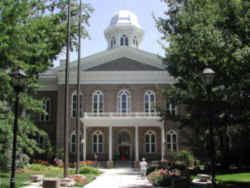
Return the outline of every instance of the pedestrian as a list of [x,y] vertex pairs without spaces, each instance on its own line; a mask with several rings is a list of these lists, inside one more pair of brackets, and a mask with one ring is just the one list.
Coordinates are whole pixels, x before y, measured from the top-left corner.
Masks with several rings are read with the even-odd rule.
[[140,163],[140,168],[142,175],[143,178],[144,176],[145,178],[146,174],[148,163],[147,163],[145,158],[142,158],[142,161]]

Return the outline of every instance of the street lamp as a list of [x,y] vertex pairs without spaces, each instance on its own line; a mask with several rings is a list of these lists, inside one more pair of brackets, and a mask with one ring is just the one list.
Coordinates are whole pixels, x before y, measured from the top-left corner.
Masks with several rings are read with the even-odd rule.
[[211,94],[212,88],[212,84],[214,79],[215,73],[212,69],[207,67],[203,70],[202,75],[204,85],[205,85],[208,98],[208,114],[209,120],[208,124],[209,128],[209,133],[210,151],[211,168],[212,180],[212,187],[215,188],[216,184],[215,179],[215,146],[214,141],[213,122],[213,117],[212,98]]
[[11,188],[15,188],[15,175],[16,157],[16,144],[17,140],[18,124],[18,118],[19,100],[19,95],[21,91],[22,91],[24,87],[24,83],[26,76],[25,72],[22,69],[18,68],[17,70],[11,73],[10,74],[10,75],[12,79],[12,84],[16,93],[15,104],[15,114],[13,132],[13,137],[12,156],[12,162],[11,171],[10,186]]

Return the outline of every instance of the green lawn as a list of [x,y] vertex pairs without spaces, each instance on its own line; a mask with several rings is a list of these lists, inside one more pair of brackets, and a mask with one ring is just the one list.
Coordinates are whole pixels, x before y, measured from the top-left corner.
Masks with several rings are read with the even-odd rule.
[[228,174],[218,175],[217,174],[216,179],[218,183],[218,188],[250,188],[250,173],[246,172],[248,173],[238,173]]
[[[54,167],[49,170],[39,170],[41,171],[36,170],[32,169],[34,170],[21,170],[17,172],[16,173],[16,179],[15,177],[16,183],[16,187],[21,187],[25,185],[25,182],[27,182],[31,180],[29,178],[31,175],[42,174],[46,177],[63,177],[63,169],[60,169],[56,167]],[[89,168],[87,168],[88,171],[85,170],[85,173],[80,173],[86,177],[86,182],[82,183],[77,183],[76,187],[77,186],[82,186],[87,184],[95,179],[100,173],[94,172],[92,167],[89,171]],[[10,176],[10,172],[6,173],[2,172],[0,172],[0,188],[9,188]],[[70,174],[74,174],[75,169],[71,169],[69,170]]]

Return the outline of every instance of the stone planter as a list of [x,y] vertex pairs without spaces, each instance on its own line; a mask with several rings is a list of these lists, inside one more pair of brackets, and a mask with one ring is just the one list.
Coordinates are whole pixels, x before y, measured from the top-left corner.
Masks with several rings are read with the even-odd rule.
[[62,178],[64,179],[60,179],[60,185],[65,187],[70,186],[74,186],[75,184],[75,183],[74,179],[70,178]]
[[44,176],[42,175],[32,175],[28,178],[30,178],[32,182],[39,182],[43,180],[44,178]]
[[57,178],[45,178],[43,181],[43,188],[60,188],[60,180]]
[[210,176],[206,174],[197,174],[197,177],[199,178],[194,179],[192,182],[192,188],[210,188],[212,187],[212,183],[210,179]]
[[107,168],[113,168],[114,166],[114,162],[112,161],[107,161]]

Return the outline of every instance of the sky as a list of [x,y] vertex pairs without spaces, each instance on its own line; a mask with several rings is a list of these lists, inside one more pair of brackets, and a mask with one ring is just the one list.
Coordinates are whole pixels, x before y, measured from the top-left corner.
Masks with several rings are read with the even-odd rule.
[[[139,23],[144,30],[144,39],[141,44],[141,49],[158,55],[164,55],[164,51],[161,46],[157,41],[159,41],[162,35],[159,32],[156,27],[156,25],[152,15],[154,14],[157,17],[162,17],[167,8],[166,4],[159,0],[82,0],[83,3],[89,3],[94,8],[94,12],[92,13],[89,21],[90,25],[87,29],[91,38],[82,40],[82,47],[81,58],[103,51],[107,49],[107,44],[106,40],[104,36],[104,30],[109,26],[111,19],[114,14],[120,10],[128,10],[132,12],[137,15]],[[65,53],[61,53],[58,57],[56,61],[54,62],[54,66],[58,66],[60,60],[66,59]],[[77,52],[75,51],[70,53],[70,61],[77,60]]]

